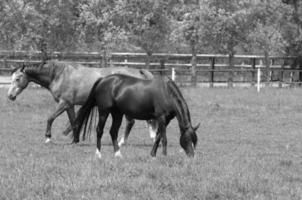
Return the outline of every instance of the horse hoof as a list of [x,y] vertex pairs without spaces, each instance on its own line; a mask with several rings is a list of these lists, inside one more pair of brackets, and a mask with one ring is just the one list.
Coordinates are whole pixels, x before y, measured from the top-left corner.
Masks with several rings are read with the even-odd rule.
[[155,158],[156,157],[156,153],[152,152],[150,154],[152,158]]
[[102,155],[101,157],[101,153],[97,148],[96,153],[96,157],[97,159],[101,159]]
[[116,151],[114,156],[117,158],[123,158],[122,154],[121,153],[119,149],[117,152]]
[[79,139],[75,139],[75,137],[72,142],[74,144],[75,144],[79,143]]
[[73,141],[67,144],[71,145],[75,145],[78,144]]
[[46,138],[45,143],[46,144],[47,144],[51,142],[51,139],[50,138]]

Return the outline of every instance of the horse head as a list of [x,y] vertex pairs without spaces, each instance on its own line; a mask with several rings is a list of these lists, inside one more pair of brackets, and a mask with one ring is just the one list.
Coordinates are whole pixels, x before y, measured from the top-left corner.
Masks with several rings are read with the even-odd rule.
[[29,82],[29,81],[28,77],[24,71],[25,65],[23,64],[22,66],[17,68],[13,70],[12,75],[11,83],[7,94],[9,99],[13,101],[14,101],[19,94],[26,88]]
[[185,151],[186,153],[189,157],[193,157],[194,155],[194,151],[196,147],[197,143],[197,136],[196,132],[200,125],[200,122],[197,126],[193,127],[191,126],[184,131],[181,135],[180,140],[180,144]]

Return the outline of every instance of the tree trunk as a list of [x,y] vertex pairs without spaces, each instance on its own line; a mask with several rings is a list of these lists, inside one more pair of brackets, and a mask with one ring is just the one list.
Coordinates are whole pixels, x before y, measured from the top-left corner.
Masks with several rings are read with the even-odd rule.
[[146,65],[146,69],[148,70],[152,69],[151,68],[150,64],[152,56],[152,52],[147,52],[147,58],[145,63]]
[[39,47],[41,52],[41,59],[42,63],[44,63],[49,59],[47,49],[47,44],[44,38],[43,37],[40,41]]
[[160,75],[163,76],[166,74],[165,69],[165,60],[161,59],[160,62]]
[[196,86],[197,79],[196,72],[197,60],[197,56],[196,56],[197,54],[195,44],[191,43],[192,54],[191,63],[191,84],[192,86]]
[[106,68],[107,66],[107,51],[105,48],[102,52],[100,66],[102,68]]

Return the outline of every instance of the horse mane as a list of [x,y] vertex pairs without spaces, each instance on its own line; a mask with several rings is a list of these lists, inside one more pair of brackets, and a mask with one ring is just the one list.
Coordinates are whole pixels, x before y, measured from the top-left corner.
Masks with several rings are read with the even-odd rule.
[[10,71],[11,75],[20,69],[21,72],[23,72],[25,67],[26,67],[25,63],[22,63],[22,64],[16,67],[12,68],[11,73]]
[[[181,92],[178,87],[173,80],[168,77],[168,81],[166,82],[169,94],[174,98],[176,105],[176,106],[180,113],[179,114],[183,115],[186,117],[187,117],[188,122],[191,123],[191,119],[190,114],[187,103],[186,102]],[[182,121],[183,125],[185,125],[185,121],[183,119]],[[186,127],[182,127],[184,128]]]
[[30,75],[46,74],[52,79],[58,74],[62,72],[65,68],[67,66],[65,63],[53,60],[51,60],[49,61],[40,63],[36,63],[28,65],[23,64],[21,71],[22,71],[27,74]]

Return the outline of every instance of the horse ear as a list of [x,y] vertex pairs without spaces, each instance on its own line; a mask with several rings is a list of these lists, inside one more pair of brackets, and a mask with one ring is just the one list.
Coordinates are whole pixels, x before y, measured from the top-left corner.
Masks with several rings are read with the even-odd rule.
[[24,68],[25,67],[23,63],[22,65],[16,66],[18,67],[12,67],[11,65],[11,74],[15,73],[17,70],[20,70],[22,73]]
[[23,63],[20,69],[21,72],[24,72],[25,64]]
[[195,131],[199,128],[200,124],[199,122],[195,127],[193,127],[194,132]]

